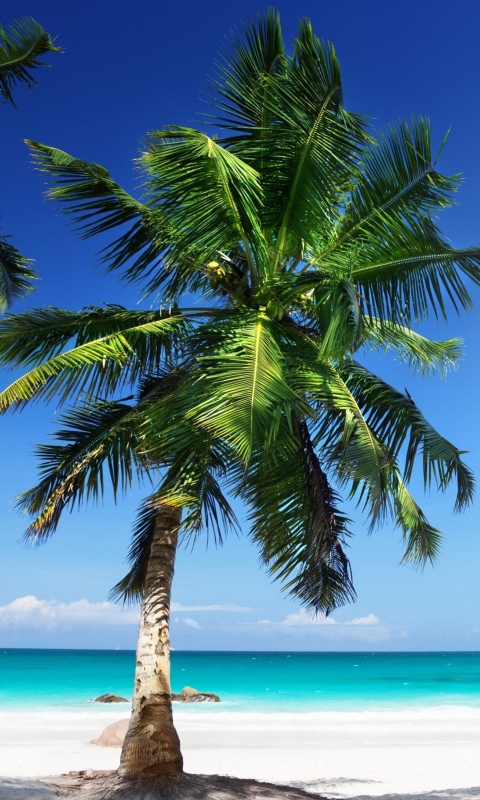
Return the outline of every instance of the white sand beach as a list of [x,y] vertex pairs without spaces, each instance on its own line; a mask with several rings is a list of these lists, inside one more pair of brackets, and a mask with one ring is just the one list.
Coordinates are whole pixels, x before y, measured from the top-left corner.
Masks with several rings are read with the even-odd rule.
[[[446,706],[398,711],[287,713],[243,713],[216,708],[177,709],[175,715],[188,772],[230,775],[285,784],[334,797],[382,796],[392,794],[406,795],[480,786],[480,708]],[[18,777],[51,775],[85,769],[116,769],[121,751],[88,744],[111,722],[128,715],[128,707],[86,711],[6,712],[0,713],[0,776]]]

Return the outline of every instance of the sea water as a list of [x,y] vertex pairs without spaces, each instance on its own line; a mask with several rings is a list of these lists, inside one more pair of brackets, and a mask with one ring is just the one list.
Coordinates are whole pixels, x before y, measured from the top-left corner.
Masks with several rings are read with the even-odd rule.
[[[480,652],[377,653],[225,652],[173,651],[172,656],[172,689],[177,692],[186,686],[218,694],[223,702],[208,710],[267,713],[300,712],[363,712],[439,706],[460,706],[480,710]],[[132,696],[135,656],[132,651],[65,650],[0,649],[0,711],[52,710],[89,711],[96,696],[109,692],[128,699]]]

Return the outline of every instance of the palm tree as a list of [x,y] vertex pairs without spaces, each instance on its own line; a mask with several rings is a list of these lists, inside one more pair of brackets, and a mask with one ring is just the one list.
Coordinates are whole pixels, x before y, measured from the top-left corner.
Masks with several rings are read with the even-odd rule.
[[[50,35],[32,18],[24,17],[5,29],[0,23],[0,98],[16,107],[12,92],[17,84],[25,84],[30,88],[37,84],[31,72],[41,66],[49,66],[40,60],[41,56],[49,52],[61,52]],[[31,263],[4,236],[0,236],[0,312],[4,311],[14,302],[32,291],[31,280],[37,276],[31,268]]]
[[[251,534],[272,574],[311,611],[325,613],[355,597],[344,546],[351,532],[337,491],[358,502],[367,514],[371,529],[393,519],[405,542],[404,560],[421,566],[437,557],[440,537],[407,489],[418,456],[422,461],[425,486],[457,484],[456,510],[462,510],[473,498],[473,478],[459,451],[430,425],[408,393],[398,391],[360,364],[361,351],[379,350],[393,353],[415,370],[444,374],[460,357],[460,341],[431,342],[412,329],[424,318],[471,307],[466,281],[480,282],[480,248],[455,249],[444,240],[433,216],[451,203],[457,180],[439,173],[431,148],[429,123],[422,118],[393,126],[374,140],[362,118],[345,110],[338,62],[333,47],[314,36],[310,23],[303,19],[291,55],[285,50],[278,14],[271,9],[230,42],[213,85],[215,115],[205,122],[219,126],[221,136],[175,126],[150,135],[138,163],[144,175],[143,203],[125,192],[100,165],[79,160],[55,148],[30,142],[37,164],[51,182],[50,197],[62,203],[85,237],[120,228],[120,234],[101,251],[108,270],[119,270],[125,280],[142,282],[145,293],[155,296],[159,311],[137,312],[111,309],[105,317],[50,309],[6,318],[0,325],[0,362],[30,370],[0,394],[0,410],[19,408],[34,399],[58,397],[84,403],[111,402],[122,386],[135,386],[148,374],[166,368],[172,351],[178,379],[171,391],[150,401],[139,429],[141,459],[168,466],[154,507],[162,509],[156,530],[161,552],[149,537],[135,539],[146,572],[137,676],[143,691],[134,693],[132,724],[122,753],[121,772],[127,776],[163,776],[182,769],[178,742],[162,740],[168,684],[168,648],[159,647],[159,626],[165,632],[176,536],[182,508],[188,504],[186,475],[174,482],[173,462],[180,471],[192,436],[207,440],[221,452],[230,490],[243,498],[250,510]],[[48,515],[49,488],[43,500],[27,510]],[[202,305],[180,306],[187,292],[202,297]],[[119,465],[123,446],[111,463]]]
[[[183,763],[178,736],[173,724],[171,703],[169,626],[171,585],[179,535],[190,540],[198,535],[202,527],[213,530],[214,537],[221,541],[226,529],[238,527],[235,516],[221,490],[218,477],[224,475],[227,453],[185,420],[185,438],[189,445],[171,456],[158,453],[154,462],[142,452],[142,429],[148,421],[149,406],[172,393],[179,378],[178,369],[144,379],[135,403],[129,398],[121,402],[90,402],[71,409],[61,418],[62,426],[56,437],[60,444],[39,447],[42,476],[40,484],[19,498],[19,506],[35,518],[26,532],[26,539],[38,543],[46,540],[55,530],[65,509],[97,497],[104,492],[104,470],[109,474],[115,495],[120,491],[131,487],[135,475],[155,483],[162,469],[165,474],[153,494],[141,505],[129,556],[130,570],[112,591],[112,596],[125,601],[142,600],[135,688],[136,702],[133,707],[132,724],[125,748],[134,750],[136,763],[144,763],[148,770],[152,760],[164,774],[181,771]],[[186,512],[181,521],[182,507]],[[147,725],[153,726],[153,736]]]

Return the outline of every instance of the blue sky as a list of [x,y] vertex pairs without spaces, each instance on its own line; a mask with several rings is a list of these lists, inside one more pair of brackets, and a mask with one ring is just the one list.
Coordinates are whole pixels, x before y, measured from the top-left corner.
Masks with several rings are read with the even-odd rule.
[[[41,177],[32,170],[22,138],[36,139],[102,164],[130,191],[136,186],[132,163],[145,132],[169,124],[191,125],[201,109],[204,79],[227,32],[262,6],[250,0],[162,3],[146,0],[139,4],[110,0],[61,3],[57,0],[3,1],[2,24],[29,13],[45,26],[67,51],[50,59],[55,68],[39,72],[40,88],[16,93],[19,112],[2,106],[2,153],[0,171],[2,230],[14,234],[16,246],[35,259],[41,280],[32,303],[75,309],[104,301],[134,305],[138,296],[101,273],[94,256],[100,242],[78,242],[55,207],[44,201]],[[172,642],[177,649],[480,649],[480,585],[478,579],[480,502],[462,516],[453,516],[453,494],[440,497],[434,492],[421,503],[428,516],[447,536],[438,565],[421,573],[398,565],[402,554],[398,534],[389,527],[368,537],[360,514],[354,511],[356,535],[350,551],[358,596],[358,603],[335,613],[331,622],[309,620],[265,574],[247,537],[230,537],[219,551],[200,542],[193,551],[180,551],[175,579]],[[440,142],[449,126],[453,128],[440,162],[444,173],[462,173],[465,180],[456,205],[442,219],[442,227],[456,246],[480,243],[479,200],[480,51],[477,42],[480,6],[472,0],[387,3],[374,0],[346,0],[342,3],[279,1],[286,40],[292,38],[299,16],[310,16],[319,35],[334,41],[340,59],[347,107],[373,117],[376,126],[419,112],[431,117],[435,141]],[[135,647],[136,611],[123,612],[105,602],[109,588],[122,576],[132,520],[142,491],[135,491],[116,508],[108,496],[101,507],[64,518],[56,537],[43,548],[26,550],[19,541],[25,523],[13,509],[12,498],[36,481],[32,449],[54,426],[54,407],[37,407],[0,420],[0,645],[5,646],[87,647]],[[431,323],[424,329],[434,338],[464,337],[466,359],[446,381],[414,379],[387,357],[374,365],[388,381],[409,391],[434,424],[461,448],[469,450],[468,463],[480,474],[480,425],[477,412],[480,360],[478,311],[458,319],[452,315],[448,326]],[[419,479],[412,484],[418,500],[423,495]],[[0,383],[5,386],[11,378],[3,372]],[[473,291],[477,309],[480,305],[480,292]]]

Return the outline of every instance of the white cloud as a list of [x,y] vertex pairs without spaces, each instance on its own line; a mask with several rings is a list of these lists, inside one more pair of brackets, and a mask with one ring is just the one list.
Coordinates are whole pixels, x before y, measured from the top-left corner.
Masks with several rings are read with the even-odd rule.
[[23,596],[6,605],[0,607],[0,627],[21,626],[39,628],[52,628],[62,625],[94,624],[98,625],[121,626],[138,624],[139,614],[138,610],[125,609],[108,601],[92,603],[85,599],[66,603],[53,600],[40,600],[33,596]]
[[[264,636],[270,637],[275,634],[285,635],[297,638],[316,636],[333,641],[348,639],[356,640],[371,644],[397,636],[396,631],[382,623],[378,617],[373,614],[344,621],[339,621],[333,617],[323,615],[311,616],[305,610],[301,610],[297,613],[290,613],[284,620],[277,622],[262,618],[255,623],[240,623],[242,627],[263,632]],[[404,637],[406,632],[402,632]]]
[[[34,596],[25,596],[16,599],[10,603],[0,607],[0,628],[13,627],[52,628],[71,625],[120,626],[138,625],[139,611],[138,607],[129,609],[107,601],[99,602],[89,602],[87,598],[67,603],[55,600],[41,600]],[[188,606],[173,602],[170,607],[173,612],[196,611],[215,611],[248,612],[252,610],[247,607],[231,605]],[[194,620],[183,619],[183,622],[191,627],[202,627]]]
[[226,612],[247,613],[252,611],[252,608],[243,606],[238,606],[231,604],[205,605],[185,605],[175,602],[171,602],[171,608],[172,612],[189,612],[193,611],[198,612]]
[[189,618],[183,618],[181,621],[183,624],[189,627],[196,629],[202,629],[202,627],[196,620]]
[[339,622],[332,617],[323,615],[312,616],[302,609],[298,614],[290,614],[280,623],[281,625],[297,627],[300,626],[339,626],[363,626],[380,625],[380,619],[371,613],[365,617],[355,618],[351,620],[343,622]]
[[391,634],[387,627],[381,623],[378,617],[373,614],[341,622],[330,616],[318,615],[314,617],[310,616],[304,609],[297,614],[289,614],[283,622],[277,624],[277,629],[282,629],[286,633],[297,636],[307,632],[334,641],[342,639],[353,639],[369,643],[373,643],[391,638]]

